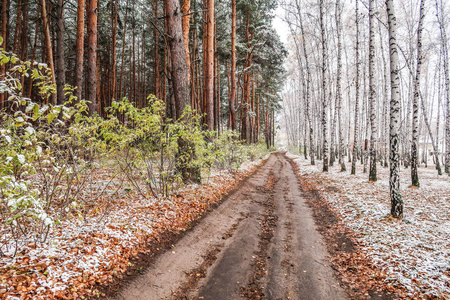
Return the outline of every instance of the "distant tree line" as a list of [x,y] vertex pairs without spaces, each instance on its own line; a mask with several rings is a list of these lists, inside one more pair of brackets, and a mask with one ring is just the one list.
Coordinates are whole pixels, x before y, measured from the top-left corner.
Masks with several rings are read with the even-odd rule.
[[[170,41],[169,6],[177,4],[181,18],[181,26],[187,73],[188,98],[187,104],[204,116],[202,121],[205,128],[219,132],[225,129],[238,130],[242,139],[249,143],[265,136],[268,146],[273,145],[275,130],[275,111],[281,108],[279,103],[284,71],[282,66],[286,53],[272,25],[273,13],[276,4],[274,0],[215,0],[196,1],[184,0],[178,3],[154,0],[16,0],[1,0],[0,35],[4,38],[3,49],[17,54],[20,59],[45,62],[53,72],[53,79],[57,92],[47,102],[60,105],[66,101],[64,87],[67,83],[76,88],[75,96],[89,101],[89,113],[106,117],[105,108],[109,107],[114,99],[126,97],[138,107],[145,107],[147,95],[152,94],[166,103],[167,116],[176,118],[176,93],[173,84],[178,66],[169,48]],[[37,100],[37,91],[33,86],[31,78],[23,77],[22,82],[23,95]],[[0,109],[14,110],[6,93],[0,93]],[[0,77],[4,78],[8,63],[0,68]]]
[[337,161],[342,172],[347,170],[345,156],[347,156],[351,174],[356,174],[356,164],[360,162],[370,181],[377,181],[377,164],[390,168],[390,180],[392,207],[392,215],[398,217],[402,216],[399,169],[401,165],[412,170],[410,180],[412,186],[420,186],[418,170],[420,164],[427,166],[430,154],[438,174],[442,174],[441,165],[445,165],[445,172],[450,173],[450,80],[448,64],[448,22],[449,4],[441,0],[400,1],[356,0],[351,2],[319,0],[291,0],[283,3],[286,12],[285,21],[289,24],[291,54],[288,60],[288,87],[283,96],[284,123],[287,130],[289,144],[296,147],[314,164],[316,159],[322,160],[324,172]]

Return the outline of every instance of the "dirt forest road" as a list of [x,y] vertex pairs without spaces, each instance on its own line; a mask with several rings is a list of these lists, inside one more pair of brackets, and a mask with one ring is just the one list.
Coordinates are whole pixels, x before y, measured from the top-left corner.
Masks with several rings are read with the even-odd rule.
[[306,195],[301,191],[293,168],[284,154],[279,152],[271,155],[267,162],[239,188],[234,192],[217,208],[200,221],[195,227],[163,254],[159,255],[144,274],[125,286],[115,299],[211,299],[215,300],[242,299],[343,299],[348,298],[334,276],[331,268],[326,260],[327,252],[323,239],[315,227],[311,210],[306,203]]

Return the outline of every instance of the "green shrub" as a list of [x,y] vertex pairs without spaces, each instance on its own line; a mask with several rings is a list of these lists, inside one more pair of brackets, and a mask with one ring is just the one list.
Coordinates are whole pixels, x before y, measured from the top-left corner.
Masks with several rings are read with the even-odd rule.
[[66,86],[66,103],[62,105],[39,104],[23,96],[19,78],[23,76],[32,78],[43,103],[47,103],[55,89],[51,82],[50,73],[46,65],[22,61],[12,54],[0,50],[0,63],[13,65],[0,83],[0,92],[8,93],[8,102],[14,113],[0,112],[0,255],[14,255],[18,249],[31,243],[38,245],[45,242],[52,227],[58,225],[63,220],[73,220],[82,224],[94,219],[87,216],[100,216],[94,220],[99,221],[107,212],[109,206],[123,190],[134,192],[147,199],[151,198],[160,199],[183,185],[181,171],[188,169],[202,170],[208,176],[213,168],[232,171],[237,170],[245,160],[259,158],[268,153],[263,143],[253,146],[244,145],[236,132],[226,131],[215,137],[215,132],[203,131],[201,127],[201,117],[187,106],[180,120],[171,120],[165,115],[166,109],[163,102],[150,94],[147,107],[137,108],[126,98],[115,102],[107,109],[108,117],[103,118],[96,114],[89,116],[87,102],[73,97],[73,87]]

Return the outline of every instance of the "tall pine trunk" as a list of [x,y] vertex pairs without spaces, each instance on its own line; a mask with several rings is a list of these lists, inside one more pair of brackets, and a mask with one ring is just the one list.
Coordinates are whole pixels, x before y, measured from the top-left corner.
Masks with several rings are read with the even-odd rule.
[[13,47],[12,49],[13,53],[18,53],[18,47],[20,31],[22,23],[22,7],[23,5],[22,0],[19,0],[17,5],[16,20],[16,24],[14,36],[13,41]]
[[[6,52],[8,49],[8,38],[7,40],[8,32],[8,18],[9,4],[8,0],[2,0],[1,18],[2,22],[1,31],[1,35],[3,39],[3,44],[2,42],[1,48],[3,48]],[[0,109],[3,109],[6,105],[6,93],[0,93]],[[6,71],[6,64],[1,64],[0,69],[0,76],[3,78]]]
[[[172,83],[175,102],[175,117],[187,126],[190,118],[187,116],[181,119],[184,108],[190,104],[188,73],[182,29],[181,19],[182,15],[178,0],[164,0],[164,6],[166,11],[168,42],[172,66]],[[191,182],[201,183],[200,171],[199,168],[190,166],[191,161],[195,158],[195,151],[191,142],[180,137],[178,141],[179,151],[177,158],[177,167],[180,172],[184,183]]]
[[111,97],[113,100],[117,100],[117,74],[116,69],[117,69],[116,65],[117,63],[116,56],[116,52],[117,30],[117,4],[118,0],[110,0],[114,2],[111,6],[112,6],[112,33],[111,54],[111,69],[112,73],[111,77]]
[[183,0],[182,3],[182,10],[183,14],[182,19],[182,27],[183,35],[185,43],[185,49],[186,57],[188,72],[188,79],[190,82],[190,74],[189,69],[190,71],[190,60],[189,41],[190,21],[190,0]]
[[236,0],[231,0],[232,9],[232,13],[231,38],[231,60],[230,81],[231,89],[229,97],[229,106],[230,120],[231,130],[237,130],[235,104],[237,92],[236,83]]
[[76,51],[75,76],[75,83],[76,89],[75,94],[78,99],[78,101],[81,100],[82,94],[83,73],[84,59],[84,41],[85,19],[85,0],[78,0],[77,15],[77,28]]
[[206,122],[207,126],[210,131],[214,130],[214,22],[215,18],[214,13],[214,0],[207,0],[207,16],[206,23],[207,21],[206,52],[206,80],[205,84],[206,102]]
[[[56,86],[55,74],[55,70],[53,56],[53,49],[51,41],[50,32],[50,27],[46,5],[46,0],[42,0],[40,1],[41,7],[41,11],[42,15],[44,32],[45,46],[45,50],[47,54],[47,59],[52,75],[51,79],[54,86]],[[51,100],[52,104],[56,104],[56,96],[54,93],[51,97]]]
[[[154,66],[154,81],[155,89],[154,93],[157,98],[160,99],[161,95],[160,90],[161,81],[160,80],[160,72],[159,63],[160,65],[159,56],[159,32],[155,25],[153,30],[154,36],[154,59],[155,57]],[[154,8],[155,20],[158,20],[158,1],[154,0]]]
[[127,0],[125,8],[125,12],[123,30],[122,47],[121,60],[121,64],[119,80],[118,89],[118,98],[120,99],[124,96],[125,92],[125,86],[123,76],[124,78],[124,73],[125,69],[124,64],[126,48],[126,42],[127,26],[128,20],[127,15],[128,17],[128,12],[129,0]]
[[250,97],[250,77],[249,70],[252,65],[252,56],[251,45],[250,41],[252,40],[250,32],[250,11],[247,11],[246,28],[246,34],[247,50],[245,68],[244,75],[243,98],[241,106],[242,106],[241,115],[241,139],[246,141],[247,143],[251,142],[249,141],[250,133],[249,114],[248,114],[250,102],[249,103]]
[[[26,1],[23,5],[22,11],[23,17],[21,29],[20,58],[23,60],[28,60],[28,46],[29,38],[28,33],[29,11],[29,3],[30,2]],[[21,77],[22,92],[25,96],[24,90],[25,92],[25,76]]]
[[57,9],[57,57],[56,63],[57,71],[56,69],[57,99],[57,104],[63,104],[65,100],[65,96],[64,87],[66,82],[65,73],[65,65],[64,42],[65,27],[64,20],[64,0],[58,0]]
[[97,12],[98,4],[97,0],[88,0],[88,6],[87,10],[88,20],[87,30],[88,38],[88,46],[87,69],[87,76],[86,81],[87,85],[86,94],[86,100],[90,101],[89,106],[89,114],[93,114],[97,111],[98,107],[97,98]]

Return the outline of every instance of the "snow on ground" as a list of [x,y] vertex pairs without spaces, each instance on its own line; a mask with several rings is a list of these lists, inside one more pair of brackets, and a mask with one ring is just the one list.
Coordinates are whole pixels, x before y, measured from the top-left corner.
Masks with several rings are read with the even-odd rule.
[[420,292],[430,296],[449,299],[450,295],[450,178],[446,175],[438,176],[436,170],[430,166],[420,168],[419,173],[421,188],[410,187],[410,169],[401,168],[401,191],[404,203],[404,217],[400,221],[390,217],[389,177],[389,169],[377,165],[378,181],[374,183],[368,183],[368,173],[363,173],[363,167],[358,164],[356,175],[350,175],[350,164],[346,161],[347,171],[342,173],[337,163],[330,169],[328,174],[322,172],[322,161],[316,161],[316,166],[310,166],[309,161],[291,154],[287,154],[298,164],[300,175],[314,182],[321,196],[340,216],[344,224],[357,234],[357,238],[363,246],[362,251],[366,252],[374,264],[382,268],[387,275],[387,284],[401,284],[409,291],[411,296],[416,295]]
[[113,203],[108,204],[107,212],[84,218],[75,217],[63,221],[61,225],[53,228],[45,245],[36,248],[32,245],[23,246],[15,257],[0,257],[0,298],[13,299],[43,299],[49,296],[68,299],[77,298],[87,293],[96,296],[100,296],[92,287],[97,284],[106,284],[116,275],[125,272],[131,258],[143,252],[148,252],[146,245],[150,240],[159,239],[159,233],[166,231],[183,231],[190,227],[190,223],[206,211],[212,205],[220,200],[221,195],[232,189],[243,175],[251,173],[265,158],[243,164],[237,174],[226,171],[211,172],[206,184],[188,186],[174,194],[170,199],[146,199],[136,193],[124,193]]

